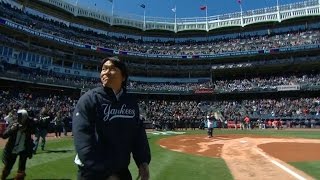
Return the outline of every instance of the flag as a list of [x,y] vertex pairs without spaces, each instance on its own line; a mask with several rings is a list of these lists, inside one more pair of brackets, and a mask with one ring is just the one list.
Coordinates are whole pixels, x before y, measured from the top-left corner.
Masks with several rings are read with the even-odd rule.
[[113,3],[113,0],[107,0],[112,3]]
[[145,4],[141,4],[140,6],[141,8],[145,8],[146,7]]
[[171,9],[172,11],[172,12],[176,13],[176,7],[175,7]]
[[200,10],[206,10],[207,6],[200,6]]
[[237,0],[238,3],[241,4],[241,0]]

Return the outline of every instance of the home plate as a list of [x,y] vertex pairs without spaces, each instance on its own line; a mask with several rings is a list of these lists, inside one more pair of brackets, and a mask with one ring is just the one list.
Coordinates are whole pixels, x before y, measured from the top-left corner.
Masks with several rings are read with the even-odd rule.
[[246,143],[248,141],[243,140],[241,141],[239,142],[241,143]]

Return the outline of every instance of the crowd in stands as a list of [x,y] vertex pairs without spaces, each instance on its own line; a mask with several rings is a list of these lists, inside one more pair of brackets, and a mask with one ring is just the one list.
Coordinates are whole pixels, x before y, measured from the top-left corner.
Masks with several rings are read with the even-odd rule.
[[223,37],[208,41],[198,41],[168,42],[150,42],[123,37],[112,37],[105,34],[95,32],[91,30],[86,30],[76,27],[68,26],[64,23],[48,19],[24,12],[18,8],[13,8],[9,5],[2,2],[0,6],[0,16],[29,27],[33,29],[80,43],[113,49],[121,51],[128,51],[152,54],[171,55],[186,55],[209,54],[216,54],[220,53],[244,51],[257,50],[266,50],[283,47],[292,47],[301,45],[320,44],[320,33],[319,29],[309,29],[297,31],[287,32],[280,34],[254,35],[239,35],[237,38]]
[[320,83],[320,79],[319,81],[320,75],[318,74],[314,74],[316,75],[293,75],[285,77],[286,76],[274,77],[274,76],[263,78],[262,77],[247,79],[225,80],[219,80],[215,82],[215,89],[222,92],[246,91],[251,91],[255,89],[276,89],[278,85],[279,86],[284,85],[302,85],[315,84],[319,85]]
[[272,99],[257,99],[253,100],[231,101],[205,101],[201,102],[191,101],[181,101],[177,102],[173,101],[145,101],[141,102],[141,107],[144,109],[143,112],[146,112],[147,117],[151,117],[161,119],[166,119],[170,118],[177,119],[183,119],[202,118],[207,115],[216,112],[220,112],[224,119],[241,119],[247,116],[258,118],[262,118],[266,119],[271,118],[304,118],[310,115],[312,116],[318,116],[320,119],[320,98],[319,97],[315,98],[302,98],[294,99],[290,98]]
[[[148,42],[126,38],[112,37],[91,31],[69,26],[63,23],[46,19],[42,17],[29,14],[2,2],[0,2],[0,16],[33,29],[77,42],[119,50],[153,54],[179,55],[212,54],[240,51],[259,50],[313,44],[320,44],[320,29],[311,29],[259,36],[255,35],[238,36],[237,38],[230,38],[226,37],[208,41],[161,42]],[[301,98],[263,99],[232,101],[210,101],[206,102],[188,101],[139,101],[142,116],[145,120],[161,126],[165,124],[169,126],[186,127],[199,127],[209,114],[211,116],[218,111],[221,115],[221,120],[228,120],[243,121],[246,116],[259,121],[266,121],[269,126],[270,119],[295,120],[315,122],[320,120],[320,97],[314,98]],[[203,88],[210,88],[218,92],[251,91],[257,89],[273,89],[281,85],[298,85],[313,84],[320,85],[320,74],[304,74],[300,75],[293,75],[272,77],[246,78],[231,80],[216,80],[212,82],[190,83],[150,83],[134,81],[129,81],[127,90],[138,90],[152,92],[158,91],[183,92],[193,91]],[[36,116],[43,107],[48,108],[51,117],[55,116],[57,112],[62,113],[65,117],[70,119],[76,100],[66,96],[59,96],[9,91],[0,91],[0,117],[2,121],[11,112],[22,107],[26,107]],[[7,76],[35,82],[42,82],[57,85],[64,85],[87,88],[91,88],[100,85],[100,79],[63,74],[39,69],[32,69],[10,64],[2,58],[0,62],[0,72]],[[0,39],[19,48],[33,50],[25,43],[18,43],[13,39],[0,34]],[[39,47],[43,51],[54,54],[50,49]]]
[[[58,122],[65,125],[64,126],[70,131],[70,127],[71,117],[74,107],[76,103],[76,100],[70,97],[66,96],[62,96],[31,92],[21,92],[17,89],[18,90],[0,90],[0,120],[3,122],[8,119],[6,116],[14,114],[17,110],[22,108],[27,109],[29,114],[30,118],[39,118],[39,114],[42,109],[46,109],[47,115],[50,116],[50,120],[52,124],[57,124],[54,120],[57,114],[61,115],[63,122]],[[53,130],[53,125],[52,125],[51,130]],[[9,122],[5,122],[8,124]]]
[[[129,80],[127,90],[133,90],[152,92],[160,91],[175,92],[186,92],[195,91],[203,88],[208,89],[213,89],[217,92],[221,93],[238,91],[242,92],[269,89],[275,89],[279,86],[284,85],[320,85],[320,74],[303,74],[299,75],[275,76],[243,79],[227,80],[218,80],[212,83],[211,82],[187,83],[172,83],[168,82],[164,83],[155,83],[132,81]],[[0,61],[0,71],[4,71],[7,76],[34,82],[39,82],[58,85],[62,85],[80,88],[90,88],[98,86],[100,83],[99,77],[95,78],[84,77],[73,75],[57,73],[52,71],[47,71],[39,69],[33,69],[7,63],[3,58]]]
[[271,99],[261,99],[253,100],[231,101],[200,102],[192,101],[141,101],[140,103],[141,111],[145,118],[152,122],[154,129],[171,129],[204,128],[205,121],[209,117],[215,120],[216,127],[229,128],[230,123],[237,125],[232,127],[238,127],[242,129],[261,128],[276,128],[278,129],[284,125],[287,127],[306,127],[313,128],[320,125],[320,115],[319,113],[320,109],[319,98],[304,98],[296,99],[284,98],[279,100]]
[[159,91],[179,92],[183,92],[194,91],[198,89],[205,88],[212,88],[212,83],[208,82],[204,83],[169,83],[171,82],[163,83],[147,83],[143,82],[129,81],[128,88],[128,90],[138,90],[150,92]]
[[43,70],[39,68],[28,68],[21,66],[7,63],[5,60],[0,58],[0,70],[1,72],[1,68],[5,73],[6,71],[6,76],[12,77],[18,79],[35,82],[38,83],[43,83],[73,87],[82,88],[82,87],[87,88],[99,86],[100,80],[97,76],[97,78],[83,77],[74,75],[57,73],[53,71],[49,71]]
[[[139,102],[141,117],[147,122],[160,126],[165,126],[170,129],[173,125],[178,128],[198,128],[201,123],[207,119],[207,116],[213,117],[222,122],[232,120],[241,123],[248,117],[255,122],[264,122],[268,126],[269,121],[280,120],[284,123],[303,122],[305,126],[309,121],[310,127],[314,127],[315,123],[320,122],[320,97],[312,98],[292,98],[270,99],[241,100],[237,101],[188,101],[184,100],[180,101],[158,100],[140,100]],[[53,120],[57,113],[62,114],[65,119],[70,122],[73,109],[77,101],[78,97],[72,98],[65,95],[55,95],[43,94],[32,92],[4,91],[0,90],[0,120],[4,121],[6,116],[15,110],[24,107],[29,111],[32,116],[36,118],[43,107],[47,108],[49,115]]]

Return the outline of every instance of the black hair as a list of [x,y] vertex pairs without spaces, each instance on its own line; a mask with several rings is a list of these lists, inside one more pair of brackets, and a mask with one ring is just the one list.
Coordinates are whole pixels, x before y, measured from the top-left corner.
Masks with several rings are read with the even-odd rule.
[[122,75],[125,79],[122,83],[122,88],[126,89],[127,82],[128,78],[128,73],[125,63],[118,58],[119,57],[116,56],[112,57],[108,57],[103,59],[100,65],[100,68],[99,69],[101,73],[103,66],[105,62],[110,61],[114,64],[114,66],[120,69]]

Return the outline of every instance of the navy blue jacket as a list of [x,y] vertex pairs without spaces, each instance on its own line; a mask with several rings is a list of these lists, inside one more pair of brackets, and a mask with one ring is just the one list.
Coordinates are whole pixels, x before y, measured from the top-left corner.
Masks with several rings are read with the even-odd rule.
[[119,171],[119,170],[128,168],[130,162],[131,152],[137,166],[143,163],[150,163],[151,157],[150,150],[145,130],[142,122],[139,117],[139,109],[136,99],[124,91],[118,101],[112,89],[100,86],[85,93],[79,100],[74,111],[72,122],[75,148],[80,160],[84,164],[84,168],[90,171],[97,172],[106,172],[110,173]]

